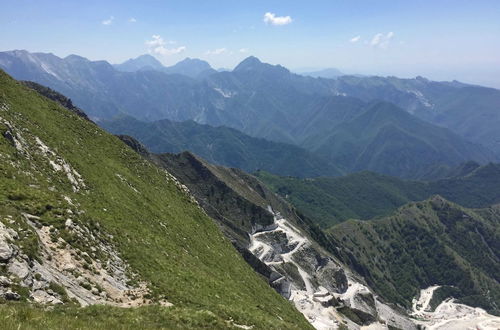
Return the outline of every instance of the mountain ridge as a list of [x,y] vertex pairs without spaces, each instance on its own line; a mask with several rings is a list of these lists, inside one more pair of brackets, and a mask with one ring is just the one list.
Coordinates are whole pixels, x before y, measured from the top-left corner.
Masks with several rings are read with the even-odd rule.
[[[401,155],[401,159],[386,173],[415,178],[420,175],[412,166],[413,160],[425,160],[433,168],[441,165],[454,166],[461,162],[469,160],[484,162],[484,157],[479,155],[482,147],[473,147],[464,140],[463,133],[472,141],[490,146],[497,152],[496,138],[499,133],[493,124],[499,114],[496,106],[498,93],[494,90],[476,89],[467,89],[469,97],[456,98],[466,87],[456,83],[437,83],[422,78],[410,79],[344,76],[334,80],[305,77],[290,73],[286,68],[263,63],[251,57],[243,61],[240,70],[210,74],[199,79],[153,71],[119,72],[102,62],[82,62],[74,66],[52,56],[45,63],[42,55],[25,53],[21,58],[12,52],[2,52],[0,56],[0,66],[7,68],[19,79],[31,79],[71,97],[75,104],[86,110],[91,118],[97,121],[125,115],[135,115],[139,120],[152,121],[159,119],[168,119],[176,121],[194,120],[199,123],[214,126],[226,126],[239,130],[248,135],[310,148],[305,143],[315,134],[331,134],[331,128],[325,122],[336,126],[352,119],[365,109],[363,104],[370,104],[375,98],[393,102],[413,116],[433,122],[437,113],[448,117],[450,99],[458,99],[452,106],[459,114],[462,129],[450,124],[462,137],[453,137],[457,142],[454,146],[450,144],[450,134],[442,134],[448,141],[425,141],[426,131],[419,131],[417,138],[395,127],[387,127],[378,141],[377,155],[362,145],[366,151],[357,163],[350,160],[344,166],[346,171],[386,168],[389,155]],[[467,102],[480,104],[481,99],[483,103],[478,111],[493,118],[492,120],[466,120],[471,114]],[[404,155],[397,151],[403,147],[403,142],[415,147],[411,155]],[[332,153],[324,148],[322,157]],[[425,153],[425,157],[416,157],[414,153]],[[481,98],[482,93],[492,94],[487,98]],[[394,139],[400,139],[402,143],[398,147]],[[313,145],[313,149],[321,149],[321,145]],[[493,155],[488,161],[496,160],[497,155]],[[439,128],[432,122],[434,132]],[[465,147],[457,149],[456,144]],[[430,168],[421,171],[429,172]]]
[[489,164],[480,166],[476,164],[464,165],[470,169],[461,172],[462,165],[450,172],[454,175],[447,178],[424,182],[411,180],[406,180],[366,171],[351,174],[336,178],[324,178],[304,179],[280,177],[260,171],[256,174],[259,179],[268,185],[270,189],[284,197],[303,213],[317,223],[327,227],[351,218],[366,220],[389,215],[399,207],[407,203],[419,201],[429,198],[433,195],[438,194],[451,201],[470,208],[484,208],[500,203],[500,164]]
[[186,150],[190,151],[213,163],[231,167],[238,167],[250,173],[260,169],[283,175],[290,175],[304,177],[327,176],[335,176],[343,174],[337,168],[321,158],[299,147],[283,143],[274,142],[248,136],[234,129],[221,126],[215,127],[199,124],[193,121],[177,122],[163,120],[147,123],[127,117],[122,118],[98,123],[104,128],[114,134],[124,134],[133,136],[146,146],[150,150],[155,153],[176,153]]

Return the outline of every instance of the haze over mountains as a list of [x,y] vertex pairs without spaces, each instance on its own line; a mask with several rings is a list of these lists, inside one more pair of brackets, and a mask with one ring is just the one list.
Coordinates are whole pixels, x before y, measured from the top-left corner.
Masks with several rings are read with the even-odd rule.
[[[500,116],[497,110],[500,103],[500,91],[494,89],[467,85],[456,82],[432,82],[420,77],[413,79],[343,76],[332,79],[319,79],[293,74],[284,67],[265,64],[253,56],[244,60],[231,72],[216,72],[204,61],[187,59],[171,67],[164,67],[152,57],[147,55],[113,66],[104,61],[93,62],[74,55],[62,59],[50,54],[11,51],[0,53],[0,66],[18,79],[36,81],[68,96],[97,122],[110,120],[125,115],[144,121],[168,119],[175,122],[192,120],[200,124],[231,127],[253,137],[291,144],[307,149],[326,161],[325,169],[334,167],[346,172],[368,169],[387,174],[416,179],[438,166],[454,166],[469,160],[484,163],[497,160],[500,149]],[[314,172],[320,175],[333,175],[330,170]],[[231,162],[219,161],[220,164],[234,166]],[[360,129],[370,121],[369,130]],[[279,172],[275,174],[289,175],[291,172]],[[206,144],[212,144],[214,139],[207,139]]]
[[172,74],[178,74],[187,76],[193,78],[200,78],[203,76],[216,72],[206,61],[195,59],[187,58],[170,67],[165,67],[154,57],[150,55],[142,55],[136,58],[128,60],[121,64],[113,65],[117,70],[127,72],[143,71],[148,70],[154,70]]

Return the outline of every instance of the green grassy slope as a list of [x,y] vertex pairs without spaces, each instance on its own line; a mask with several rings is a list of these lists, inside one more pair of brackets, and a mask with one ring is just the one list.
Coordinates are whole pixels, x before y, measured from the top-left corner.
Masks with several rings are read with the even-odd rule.
[[274,191],[285,197],[302,212],[319,224],[325,227],[353,218],[365,220],[377,217],[388,215],[397,208],[408,202],[423,200],[435,194],[439,194],[446,198],[463,206],[476,208],[488,206],[500,202],[500,164],[488,164],[463,173],[455,173],[461,176],[428,182],[410,181],[370,172],[361,172],[337,178],[325,178],[303,179],[288,177],[280,177],[261,171],[257,172],[257,176]]
[[[107,307],[78,310],[61,308],[48,312],[16,304],[0,306],[0,310],[11,313],[13,317],[8,322],[9,327],[19,323],[21,327],[41,328],[44,321],[51,328],[81,327],[86,328],[113,327],[116,318],[135,322],[153,314],[153,318],[145,327],[175,326],[220,328],[231,325],[227,321],[232,319],[235,323],[253,325],[257,328],[309,328],[308,322],[289,303],[283,299],[255,274],[218,230],[215,224],[163,171],[142,158],[119,140],[84,119],[26,88],[0,71],[0,116],[21,133],[31,149],[36,149],[35,135],[80,173],[86,186],[76,193],[66,178],[53,170],[46,159],[35,153],[28,159],[14,148],[8,139],[0,138],[0,214],[4,217],[9,215],[19,222],[23,211],[40,216],[43,220],[57,227],[64,227],[57,214],[68,207],[63,196],[69,196],[84,213],[75,214],[75,220],[112,235],[110,241],[141,280],[149,283],[153,299],[165,298],[175,306],[172,310],[164,310],[155,306],[126,310]],[[32,239],[32,258],[36,258],[36,238]],[[11,129],[3,122],[0,126],[2,134]]]
[[331,240],[341,248],[345,260],[365,278],[370,286],[387,299],[407,307],[411,307],[411,300],[418,294],[419,289],[435,285],[446,285],[458,287],[458,292],[453,293],[460,301],[473,306],[478,306],[498,315],[500,302],[500,207],[495,207],[473,211],[449,202],[438,196],[423,202],[411,203],[399,209],[389,217],[368,222],[350,220],[329,229]]

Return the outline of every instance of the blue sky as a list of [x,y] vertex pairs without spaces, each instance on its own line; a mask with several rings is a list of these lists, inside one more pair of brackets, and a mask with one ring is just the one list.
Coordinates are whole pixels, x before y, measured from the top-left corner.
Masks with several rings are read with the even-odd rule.
[[304,1],[182,0],[104,1],[0,0],[0,50],[25,49],[30,51],[51,52],[61,57],[74,53],[94,60],[103,59],[116,63],[150,52],[165,64],[170,65],[186,57],[204,58],[215,67],[231,68],[247,56],[254,55],[266,62],[283,65],[291,69],[298,69],[335,67],[347,73],[390,75],[409,77],[420,75],[439,80],[456,79],[500,88],[500,0],[476,1],[446,0],[423,1],[397,0]]

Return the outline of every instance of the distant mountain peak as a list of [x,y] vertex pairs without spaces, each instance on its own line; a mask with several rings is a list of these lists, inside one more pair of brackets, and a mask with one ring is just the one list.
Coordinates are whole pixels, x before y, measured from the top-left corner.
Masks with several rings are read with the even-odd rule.
[[197,58],[193,58],[187,57],[186,58],[182,60],[171,67],[178,67],[187,65],[191,66],[196,65],[204,69],[211,69],[211,67],[209,63],[203,60]]
[[264,64],[258,58],[254,56],[249,56],[242,61],[235,67],[233,71],[243,71],[254,70]]
[[243,71],[255,69],[263,64],[257,57],[253,56],[249,56],[241,62],[235,67],[234,71]]
[[258,71],[281,75],[290,73],[290,71],[284,67],[280,65],[274,65],[266,63],[261,62],[257,57],[253,56],[249,56],[237,65],[233,71],[234,72],[239,72]]
[[209,63],[203,60],[196,58],[185,57],[185,59],[179,62],[172,66],[167,67],[163,71],[167,73],[174,74],[179,74],[187,76],[193,78],[195,78],[216,72],[210,65]]
[[125,71],[130,72],[142,70],[146,69],[150,69],[159,70],[165,67],[153,56],[149,54],[144,54],[134,58],[132,58],[120,64],[114,65],[114,67],[120,71]]

